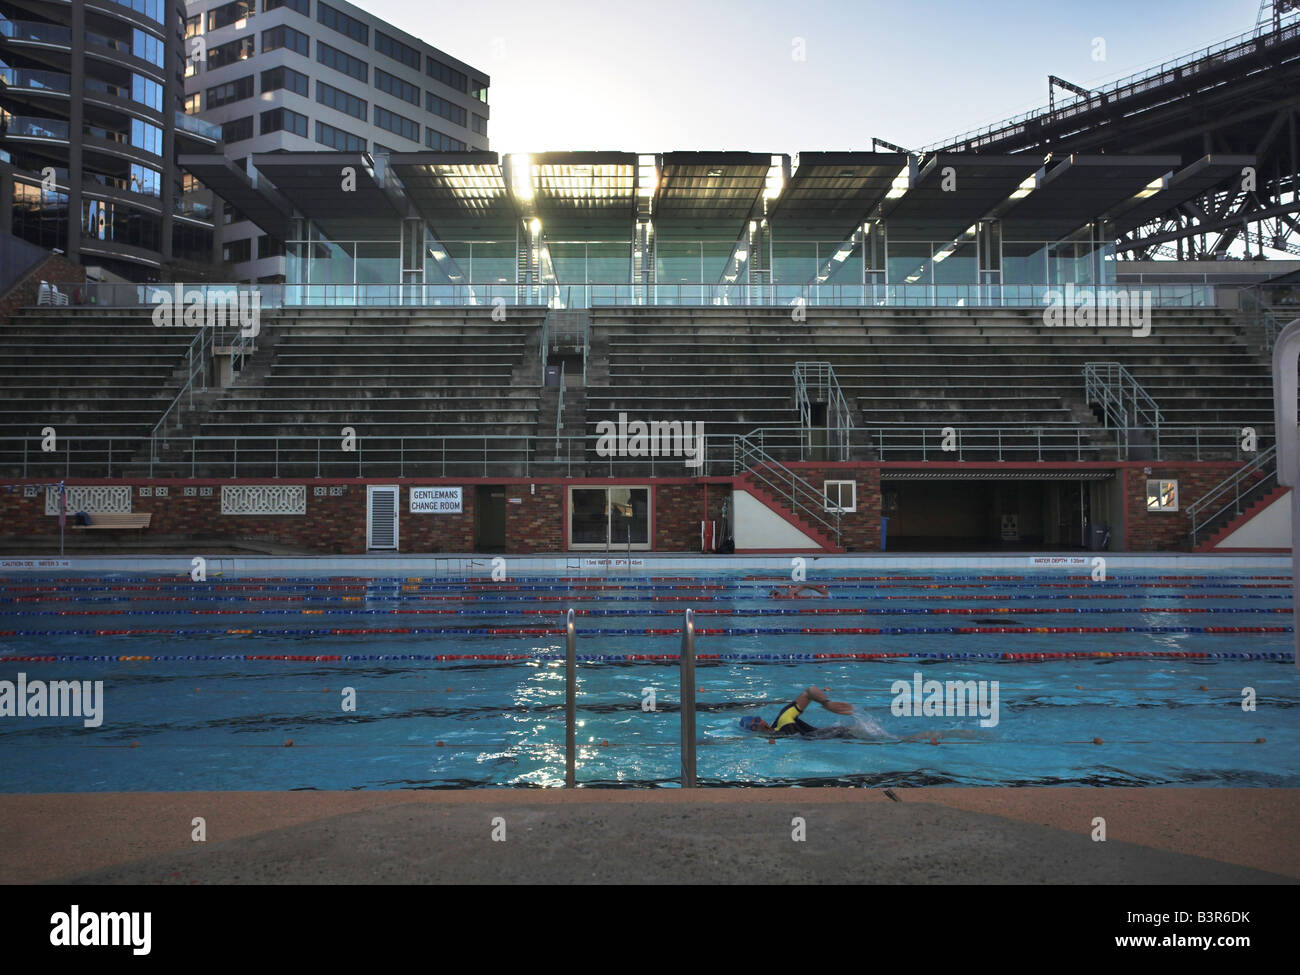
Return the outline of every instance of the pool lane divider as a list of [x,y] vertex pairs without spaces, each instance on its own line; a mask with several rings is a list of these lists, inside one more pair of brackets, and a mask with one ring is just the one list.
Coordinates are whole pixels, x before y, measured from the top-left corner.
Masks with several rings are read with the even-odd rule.
[[[1270,627],[1227,626],[1217,627],[1161,626],[1126,626],[1092,627],[1070,626],[1034,627],[1025,626],[949,627],[794,627],[696,628],[699,636],[796,635],[901,635],[946,634],[990,635],[1001,634],[1102,634],[1135,633],[1197,634],[1292,633],[1292,626]],[[368,627],[364,628],[222,628],[218,629],[172,628],[77,629],[67,630],[0,630],[0,637],[99,636],[222,636],[226,635],[287,636],[450,635],[556,636],[565,634],[564,628],[532,627]],[[618,628],[578,629],[577,636],[680,636],[680,627],[667,628]]]
[[[977,660],[1013,663],[1029,663],[1070,660],[1129,659],[1163,659],[1294,661],[1293,652],[1273,651],[1247,652],[1119,651],[1037,652],[1013,653],[997,651],[932,653],[914,652],[805,653],[763,654],[749,653],[695,654],[698,661],[765,663],[834,660],[840,661],[921,660]],[[243,654],[59,655],[17,655],[0,657],[0,662],[34,663],[209,662],[509,662],[563,662],[564,654],[502,654],[324,654],[320,655],[284,654]],[[678,654],[630,654],[578,654],[578,661],[589,663],[677,663]]]

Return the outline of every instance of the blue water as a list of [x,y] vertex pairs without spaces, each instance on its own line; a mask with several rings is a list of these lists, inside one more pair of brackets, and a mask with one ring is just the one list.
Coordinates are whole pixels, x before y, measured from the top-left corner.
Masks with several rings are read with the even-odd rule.
[[[930,570],[908,580],[833,582],[829,600],[771,601],[770,584],[735,573],[686,582],[610,575],[605,584],[639,587],[594,591],[556,580],[513,581],[514,590],[444,579],[313,588],[308,583],[239,580],[51,582],[0,576],[0,630],[29,635],[0,635],[0,680],[103,680],[104,724],[88,729],[76,718],[0,717],[0,792],[559,786],[564,776],[564,673],[562,636],[485,632],[494,628],[560,628],[565,607],[578,609],[578,653],[588,656],[677,653],[679,636],[645,634],[646,628],[678,630],[684,608],[695,607],[699,628],[740,631],[698,636],[699,654],[908,653],[913,658],[878,660],[701,660],[697,669],[698,776],[702,784],[1018,785],[1025,784],[1300,786],[1300,680],[1290,659],[1234,659],[1227,654],[1290,655],[1289,581],[1236,572],[1173,580],[1133,571],[1096,584],[1056,572],[1022,572],[1016,581],[978,579],[979,573]],[[680,766],[677,664],[605,660],[579,664],[578,780],[591,785],[676,785]],[[891,713],[892,685],[923,679],[998,681],[998,723],[984,728],[977,716],[902,716]],[[838,717],[813,704],[804,719],[820,727],[843,725],[856,736],[838,740],[770,739],[739,730],[742,715],[773,719],[781,706],[810,684],[829,686],[831,698],[854,704],[856,717]],[[1212,659],[1090,659],[1008,663],[994,654],[1165,651],[1212,653]],[[332,656],[519,654],[527,660],[245,660],[246,654]],[[806,626],[933,631],[859,634],[758,633]],[[1143,627],[1143,632],[1095,633],[996,632],[1022,627]],[[149,656],[150,660],[17,662],[5,656]],[[327,630],[395,627],[479,632],[329,635]],[[183,629],[185,635],[70,635],[69,630]],[[1283,628],[1275,633],[1190,633],[1206,626]],[[341,709],[343,689],[355,689],[356,711]],[[1243,688],[1253,688],[1257,710],[1242,710]],[[954,627],[978,627],[979,633],[941,632]],[[160,656],[241,658],[163,660]],[[656,710],[643,709],[652,688]]]

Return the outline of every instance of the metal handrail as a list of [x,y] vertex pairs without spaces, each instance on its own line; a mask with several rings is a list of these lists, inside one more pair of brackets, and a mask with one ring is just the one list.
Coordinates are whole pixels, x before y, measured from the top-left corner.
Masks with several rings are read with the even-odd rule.
[[[1241,513],[1242,486],[1249,479],[1248,491],[1276,472],[1276,444],[1258,454],[1254,460],[1240,468],[1186,507],[1186,513],[1192,523],[1191,534],[1192,545],[1195,546],[1199,532],[1230,508],[1234,508],[1237,515]],[[1214,504],[1231,490],[1231,500],[1210,509]]]
[[696,734],[694,622],[694,611],[689,608],[685,610],[679,661],[681,729],[681,788],[694,788],[696,784]]
[[760,485],[768,489],[779,499],[788,502],[793,512],[804,517],[830,534],[838,546],[840,539],[840,512],[838,508],[825,511],[825,495],[814,488],[812,484],[782,464],[747,437],[739,435],[733,439],[733,475],[745,473]]
[[196,375],[201,379],[203,389],[207,389],[206,378],[206,354],[211,346],[210,328],[200,327],[197,334],[188,347],[186,353],[187,379],[155,425],[150,436],[151,441],[156,441],[160,430],[165,431],[167,421],[173,410],[177,410],[179,415],[180,400],[188,395],[189,407],[193,408],[193,386]]
[[563,419],[565,392],[565,361],[561,359],[561,367],[555,429],[555,457],[559,459],[560,453],[560,434],[563,427]]
[[847,460],[849,456],[849,441],[853,427],[852,415],[847,400],[840,387],[832,364],[826,361],[810,362],[800,361],[795,363],[794,373],[796,404],[800,412],[803,427],[811,434],[812,426],[812,408],[815,402],[825,402],[827,406],[827,419],[825,428],[828,438],[827,447],[836,447],[840,460]]
[[1154,431],[1157,445],[1160,438],[1160,427],[1163,417],[1155,401],[1142,387],[1121,362],[1087,362],[1083,370],[1086,402],[1102,405],[1104,428],[1122,431],[1122,444],[1127,452],[1130,442],[1129,431]]
[[[787,494],[790,471],[780,463],[800,463],[804,431],[800,427],[757,428],[742,436],[713,435],[709,438],[705,465],[687,470],[678,458],[594,457],[597,436],[583,435],[558,438],[560,456],[552,460],[535,460],[536,448],[558,442],[550,435],[367,436],[364,454],[338,456],[338,436],[194,435],[181,439],[187,447],[177,459],[164,460],[159,452],[167,436],[72,436],[62,438],[67,451],[59,463],[70,476],[74,461],[71,447],[76,440],[78,476],[104,477],[103,451],[127,458],[149,451],[149,476],[197,476],[200,463],[211,469],[212,476],[239,476],[241,471],[278,462],[277,477],[321,477],[326,465],[353,464],[349,476],[489,476],[503,473],[608,476],[624,470],[629,476],[736,475],[744,471],[738,438],[749,442],[745,460],[784,471],[787,482],[777,494]],[[1068,461],[1125,459],[1122,443],[1091,443],[1087,429],[1077,424],[957,427],[951,451],[942,427],[898,424],[854,429],[851,446],[855,451],[872,452],[877,460],[909,459],[953,461],[1044,460]],[[1239,425],[1163,425],[1154,460],[1244,459]],[[28,449],[36,437],[0,437],[0,454],[10,455],[26,477],[45,468],[50,455]],[[1121,439],[1132,431],[1119,430]]]
[[576,632],[574,618],[574,610],[569,608],[566,617],[566,672],[565,676],[566,716],[565,759],[566,764],[565,785],[569,788],[576,787],[576,747],[575,743],[576,727]]

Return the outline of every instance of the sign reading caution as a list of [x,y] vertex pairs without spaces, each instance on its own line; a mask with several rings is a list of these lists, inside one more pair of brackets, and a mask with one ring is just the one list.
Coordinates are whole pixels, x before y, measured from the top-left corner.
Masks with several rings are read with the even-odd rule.
[[413,487],[409,488],[410,513],[442,514],[462,513],[462,487],[442,487]]

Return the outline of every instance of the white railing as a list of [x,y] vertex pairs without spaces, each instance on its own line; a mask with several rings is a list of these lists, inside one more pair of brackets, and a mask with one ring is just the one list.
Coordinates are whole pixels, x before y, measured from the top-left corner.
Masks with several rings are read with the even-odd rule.
[[1230,509],[1236,514],[1242,514],[1241,500],[1243,496],[1275,475],[1277,451],[1275,445],[1261,452],[1250,462],[1216,485],[1195,501],[1186,507],[1186,513],[1192,525],[1190,534],[1193,549],[1197,543],[1199,533]]

